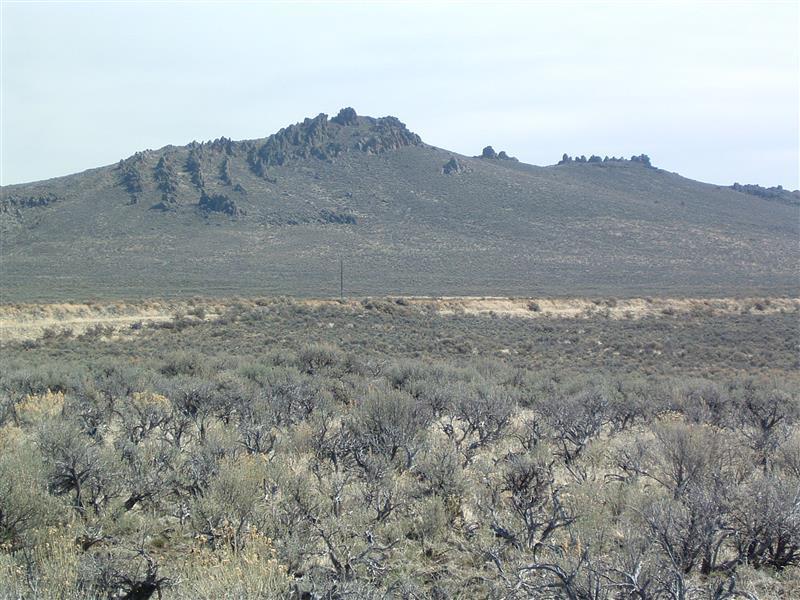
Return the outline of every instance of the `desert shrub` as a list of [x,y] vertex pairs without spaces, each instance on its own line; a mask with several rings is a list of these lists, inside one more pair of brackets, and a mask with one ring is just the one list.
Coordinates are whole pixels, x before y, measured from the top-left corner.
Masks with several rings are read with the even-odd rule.
[[300,349],[298,356],[298,366],[306,373],[313,374],[324,369],[334,368],[342,362],[343,358],[342,352],[334,346],[327,344],[314,343],[305,346]]
[[577,463],[590,441],[600,434],[606,419],[608,401],[600,391],[590,389],[581,393],[554,399],[554,406],[541,406],[537,409],[544,415],[550,426],[555,447],[555,455],[559,457],[571,474],[579,480],[585,480],[587,472]]
[[514,547],[524,547],[535,561],[547,547],[552,549],[551,542],[559,530],[571,524],[574,518],[563,505],[561,498],[561,489],[556,485],[553,463],[542,457],[525,454],[508,456],[503,464],[499,483],[491,489],[493,510],[490,526],[495,535]]
[[125,548],[121,547],[114,547],[102,552],[88,552],[81,555],[78,567],[78,589],[93,596],[132,598],[148,598],[156,594],[161,595],[164,588],[168,587],[169,579],[160,575],[160,566],[156,559],[142,547]]
[[47,392],[64,392],[74,389],[78,384],[82,369],[74,369],[66,365],[57,363],[55,364],[45,364],[6,371],[0,375],[0,383],[7,394],[22,396],[30,394],[43,394]]
[[501,387],[484,384],[455,384],[457,389],[453,391],[456,398],[451,412],[442,419],[442,430],[463,457],[464,465],[470,464],[479,451],[491,445],[502,437],[510,423],[515,406],[509,392]]
[[31,535],[36,531],[58,523],[59,503],[48,494],[46,469],[41,457],[34,446],[24,438],[19,430],[9,427],[0,430],[0,548],[13,552],[32,545]]
[[415,401],[413,397],[403,392],[392,390],[376,390],[370,392],[358,402],[355,408],[349,416],[348,422],[355,446],[356,459],[362,465],[367,457],[374,454],[384,455],[391,463],[396,461],[405,468],[410,468],[425,438],[431,415],[426,406]]
[[126,512],[146,502],[154,509],[161,498],[176,491],[179,487],[182,459],[177,448],[162,437],[153,437],[136,443],[126,440],[118,440],[115,444],[115,448],[120,458],[120,473],[122,492],[120,497],[124,499],[122,506]]
[[779,447],[791,434],[793,425],[800,416],[800,399],[783,390],[770,387],[765,389],[751,381],[746,381],[738,391],[735,412],[737,423],[765,472],[770,469],[772,458]]
[[259,531],[259,521],[264,511],[265,468],[263,462],[257,457],[239,456],[224,458],[215,470],[215,475],[209,482],[207,487],[196,500],[191,511],[193,525],[196,531],[204,536],[211,548],[216,548],[223,544],[228,545],[235,554],[243,550],[246,544],[251,528],[255,531]]
[[194,352],[179,351],[166,356],[159,370],[163,374],[169,377],[180,375],[196,376],[203,375],[206,369],[206,359],[198,353]]
[[656,442],[652,456],[655,462],[653,469],[647,474],[671,492],[674,498],[680,498],[691,487],[700,484],[706,477],[720,472],[723,456],[720,435],[711,428],[687,424],[680,421],[665,420],[653,426]]
[[713,383],[708,381],[691,381],[676,387],[673,402],[673,408],[685,415],[688,421],[697,424],[709,423],[719,427],[728,425],[731,412],[733,408],[731,399],[726,391]]
[[649,421],[654,416],[666,410],[666,395],[663,387],[649,381],[632,378],[616,378],[605,383],[602,394],[607,401],[606,414],[605,418],[614,432],[624,431],[639,423]]
[[53,419],[44,420],[37,428],[37,445],[44,459],[48,489],[53,495],[70,497],[72,505],[79,515],[86,515],[88,511],[98,514],[122,493],[120,475],[119,458],[112,447],[88,435],[81,429],[80,424],[69,418]]
[[795,477],[778,478],[764,474],[755,476],[740,487],[737,491],[735,500],[731,505],[731,521],[737,555],[736,560],[757,567],[769,567],[781,570],[800,563],[800,481]]

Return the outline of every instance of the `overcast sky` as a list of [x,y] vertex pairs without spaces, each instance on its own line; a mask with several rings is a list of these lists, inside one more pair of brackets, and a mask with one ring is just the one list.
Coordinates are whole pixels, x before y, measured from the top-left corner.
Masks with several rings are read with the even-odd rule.
[[613,155],[649,154],[655,165],[702,181],[729,184],[735,181],[800,188],[798,169],[799,3],[740,2],[479,3],[340,2],[264,3],[35,3],[2,1],[2,184],[42,179],[109,164],[140,150],[225,136],[235,139],[260,138],[302,118],[352,105],[360,114],[397,116],[428,143],[472,156],[488,143],[532,164],[554,164],[563,153]]

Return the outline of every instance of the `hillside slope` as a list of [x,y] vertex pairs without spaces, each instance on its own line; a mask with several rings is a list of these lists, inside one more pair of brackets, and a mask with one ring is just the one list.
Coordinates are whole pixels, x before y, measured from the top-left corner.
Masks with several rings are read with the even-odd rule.
[[322,114],[263,139],[238,142],[227,140],[141,152],[117,164],[43,182],[3,187],[0,205],[3,301],[162,296],[277,294],[319,296],[338,295],[340,257],[344,260],[346,293],[357,295],[695,295],[797,294],[798,208],[787,203],[773,202],[728,188],[700,183],[638,162],[620,160],[537,167],[502,158],[469,158],[425,144],[395,118],[372,119],[344,109],[332,120]]

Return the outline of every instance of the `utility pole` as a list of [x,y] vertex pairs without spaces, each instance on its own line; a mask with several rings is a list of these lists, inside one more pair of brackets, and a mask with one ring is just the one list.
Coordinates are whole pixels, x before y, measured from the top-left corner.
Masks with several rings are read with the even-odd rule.
[[340,300],[343,300],[343,258],[340,257]]

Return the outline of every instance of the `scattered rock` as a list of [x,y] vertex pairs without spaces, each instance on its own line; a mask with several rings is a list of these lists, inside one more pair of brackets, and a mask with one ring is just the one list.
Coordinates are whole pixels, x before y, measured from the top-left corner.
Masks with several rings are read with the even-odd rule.
[[357,223],[356,217],[349,213],[343,212],[337,212],[325,209],[320,211],[318,222],[329,224],[342,224],[353,225]]
[[0,212],[8,212],[14,209],[23,208],[30,208],[45,207],[61,200],[61,198],[53,193],[49,192],[36,195],[23,196],[13,195],[0,198]]
[[162,195],[161,201],[151,206],[151,210],[159,210],[163,212],[169,211],[176,210],[179,205],[177,197],[174,193],[170,193],[164,192]]
[[177,207],[177,202],[169,198],[165,195],[162,195],[162,200],[155,204],[150,207],[150,210],[158,210],[164,212],[175,210]]

